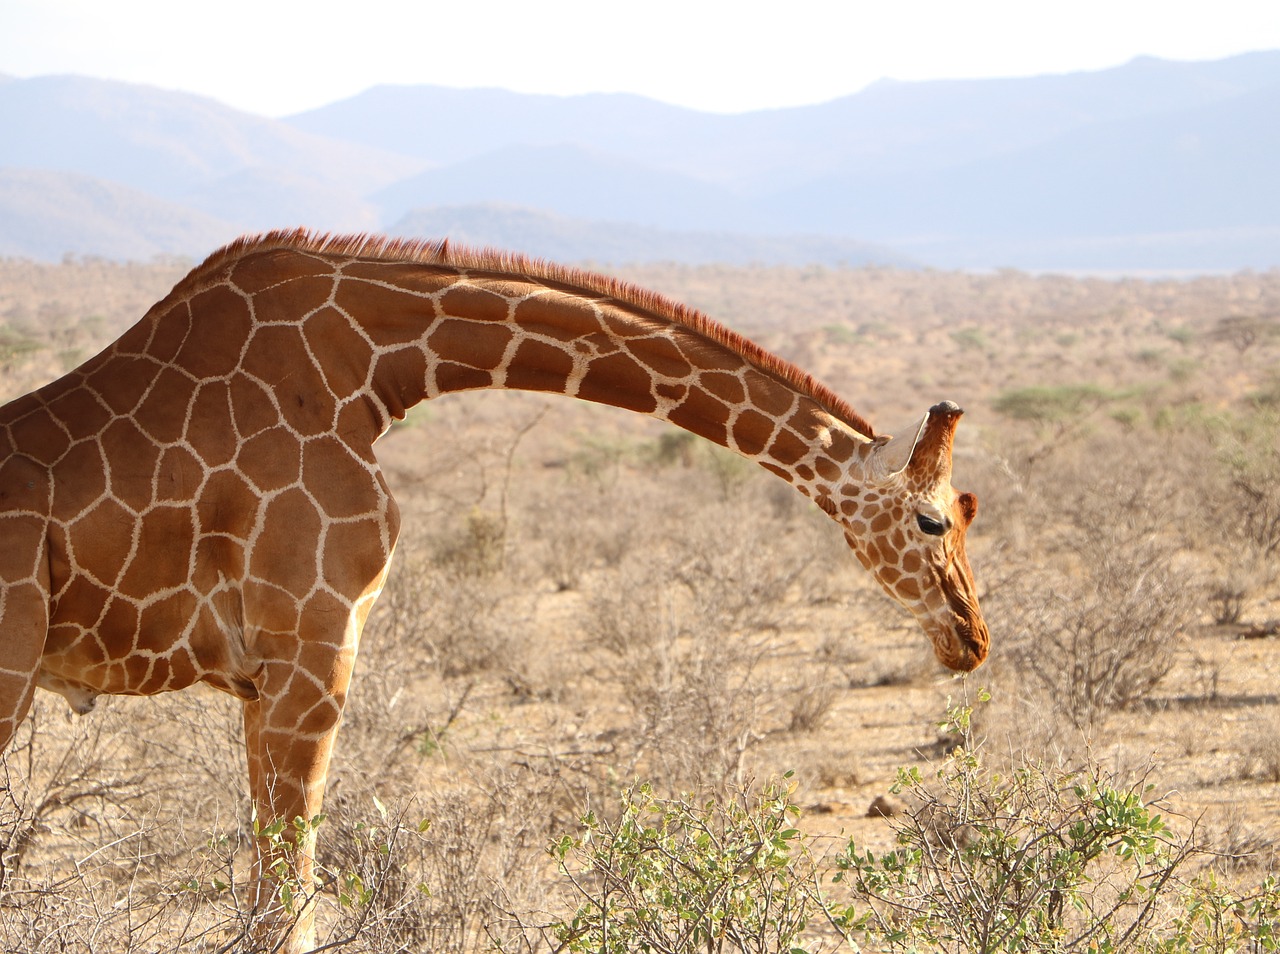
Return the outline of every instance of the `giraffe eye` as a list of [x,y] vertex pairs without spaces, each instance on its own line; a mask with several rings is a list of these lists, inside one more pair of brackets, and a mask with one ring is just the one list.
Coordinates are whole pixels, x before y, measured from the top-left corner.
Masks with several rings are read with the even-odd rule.
[[925,514],[917,514],[917,524],[921,531],[932,536],[942,536],[946,531],[946,526],[943,522],[933,518]]

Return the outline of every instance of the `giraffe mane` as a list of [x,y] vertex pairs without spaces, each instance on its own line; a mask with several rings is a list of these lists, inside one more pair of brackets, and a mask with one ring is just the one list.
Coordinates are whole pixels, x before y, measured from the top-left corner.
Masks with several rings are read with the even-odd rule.
[[862,435],[874,439],[874,429],[847,401],[805,371],[699,311],[625,280],[512,252],[459,245],[446,238],[441,240],[400,238],[363,234],[319,233],[302,228],[242,236],[213,253],[175,287],[174,294],[185,294],[235,262],[252,254],[283,249],[329,255],[369,257],[390,262],[418,262],[459,268],[521,274],[538,280],[578,287],[662,317],[688,328],[737,353],[755,367],[782,380]]

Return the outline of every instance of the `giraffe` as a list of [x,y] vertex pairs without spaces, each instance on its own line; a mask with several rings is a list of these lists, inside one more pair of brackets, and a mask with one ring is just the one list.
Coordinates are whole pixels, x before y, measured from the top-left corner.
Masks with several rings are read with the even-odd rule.
[[[251,797],[263,822],[316,817],[364,621],[386,578],[401,518],[374,454],[374,441],[419,401],[468,389],[506,388],[558,393],[652,415],[730,449],[786,480],[836,521],[858,560],[919,622],[942,664],[966,672],[983,663],[989,644],[964,546],[977,499],[951,487],[951,447],[961,410],[951,402],[938,403],[901,439],[877,434],[848,404],[808,375],[699,313],[617,280],[502,253],[465,250],[441,243],[315,234],[300,230],[242,238],[211,255],[116,341],[75,370],[0,410],[0,753],[25,717],[36,686],[62,694],[77,712],[87,713],[101,693],[152,695],[202,682],[242,699]],[[302,883],[311,878],[315,834],[304,829],[286,845],[287,863]],[[269,845],[259,843],[255,904],[270,904]],[[313,930],[305,916],[287,930],[286,949],[301,950]]]

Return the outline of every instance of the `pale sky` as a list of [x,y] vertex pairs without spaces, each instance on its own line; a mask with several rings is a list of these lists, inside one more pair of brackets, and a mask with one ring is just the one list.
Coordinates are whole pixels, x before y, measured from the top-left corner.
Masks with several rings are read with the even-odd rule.
[[697,109],[728,112],[821,102],[857,91],[881,77],[903,80],[1029,75],[1109,68],[1143,54],[1182,60],[1215,59],[1250,50],[1280,49],[1280,4],[1275,0],[774,0],[448,0],[213,0],[0,0],[0,73],[23,77],[67,72],[200,93],[252,112],[277,117],[332,102],[381,83],[503,88],[538,93],[630,92]]

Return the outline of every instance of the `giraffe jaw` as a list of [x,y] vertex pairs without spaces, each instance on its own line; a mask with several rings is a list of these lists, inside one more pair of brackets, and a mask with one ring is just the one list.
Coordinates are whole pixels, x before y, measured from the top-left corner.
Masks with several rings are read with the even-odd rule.
[[950,623],[940,623],[933,621],[922,621],[922,625],[934,649],[935,655],[944,666],[956,672],[971,672],[983,664],[987,657],[989,646],[989,634],[985,623],[978,613],[965,614],[955,613]]

